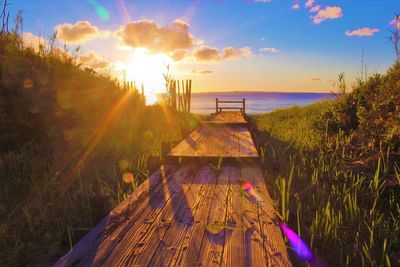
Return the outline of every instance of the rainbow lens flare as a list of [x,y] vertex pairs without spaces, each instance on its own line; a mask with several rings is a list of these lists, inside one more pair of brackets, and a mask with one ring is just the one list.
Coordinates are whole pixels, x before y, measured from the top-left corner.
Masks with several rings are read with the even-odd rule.
[[107,9],[100,4],[95,0],[87,0],[88,3],[94,8],[96,13],[99,17],[101,19],[104,21],[108,21],[110,18],[109,11],[108,13]]
[[282,222],[279,223],[281,229],[289,241],[292,247],[296,254],[301,260],[306,261],[312,261],[316,258],[315,257],[313,253],[309,247],[306,244],[294,231],[289,228]]
[[246,192],[258,202],[258,204],[261,204],[262,206],[262,200],[258,193],[256,191],[253,185],[247,180],[242,184],[242,189]]
[[252,188],[253,190],[253,185],[248,181],[245,181],[242,185],[243,190],[247,192],[249,192]]

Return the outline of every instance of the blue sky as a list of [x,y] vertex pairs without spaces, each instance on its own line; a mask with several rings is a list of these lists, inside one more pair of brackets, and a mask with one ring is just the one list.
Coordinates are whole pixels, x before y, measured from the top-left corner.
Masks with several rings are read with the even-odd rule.
[[[138,45],[129,41],[129,36],[138,32],[126,31],[126,35],[117,37],[115,32],[131,22],[144,20],[154,22],[158,28],[169,27],[177,18],[188,25],[187,33],[195,40],[184,48],[186,54],[183,60],[171,63],[177,77],[193,78],[196,91],[244,90],[261,91],[305,91],[324,92],[333,90],[332,84],[339,72],[344,71],[350,84],[360,71],[361,59],[363,50],[369,72],[383,72],[395,61],[395,55],[388,39],[390,22],[400,10],[400,0],[365,0],[309,1],[307,8],[306,1],[290,1],[274,0],[270,2],[244,1],[127,1],[43,0],[9,0],[11,13],[15,14],[18,10],[22,10],[24,15],[24,31],[37,35],[49,34],[54,31],[56,26],[68,23],[72,26],[79,21],[88,21],[90,26],[108,34],[100,34],[74,41],[70,46],[81,45],[83,54],[92,52],[97,54],[97,61],[104,60],[110,63],[110,68],[118,61],[122,64],[127,64]],[[202,58],[195,52],[202,47],[217,49],[219,54],[212,58]],[[94,6],[102,6],[107,12],[110,18],[106,21],[97,15]],[[152,51],[153,46],[144,46],[150,54],[163,53],[170,56],[175,50]],[[223,48],[232,47],[232,56],[223,54]],[[131,49],[121,50],[120,44],[129,45]],[[320,13],[321,20],[314,18]],[[361,31],[350,33],[364,28],[369,28]],[[293,9],[297,3],[299,8]],[[369,33],[370,36],[361,36]]]

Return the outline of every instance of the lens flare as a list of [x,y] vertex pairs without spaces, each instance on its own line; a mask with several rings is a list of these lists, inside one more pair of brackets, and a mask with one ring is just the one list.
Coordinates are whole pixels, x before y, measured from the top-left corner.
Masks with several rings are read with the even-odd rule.
[[[311,250],[301,238],[292,230],[286,226],[283,222],[279,222],[280,227],[282,231],[289,241],[290,244],[293,249],[298,257],[302,260],[305,261],[314,261],[315,257],[312,251]],[[242,185],[242,189],[255,199],[256,199],[260,204],[262,200],[261,198],[255,190],[254,186],[248,181],[246,179]]]
[[296,254],[301,260],[306,261],[312,261],[316,258],[315,257],[313,253],[309,247],[306,244],[294,231],[289,228],[282,222],[279,223],[281,229],[289,241],[292,247]]
[[128,172],[127,172],[123,174],[122,178],[124,183],[132,183],[134,181],[134,177],[132,173]]
[[262,200],[258,193],[255,190],[253,185],[247,180],[242,184],[242,189],[255,199],[258,203],[261,203]]
[[88,3],[94,8],[96,13],[99,17],[101,19],[105,21],[108,21],[110,18],[110,16],[106,8],[101,5],[95,0],[87,0]]

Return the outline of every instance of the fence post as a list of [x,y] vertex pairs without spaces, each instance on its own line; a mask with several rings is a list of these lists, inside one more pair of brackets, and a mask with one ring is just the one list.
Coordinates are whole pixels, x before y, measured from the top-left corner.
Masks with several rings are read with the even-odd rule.
[[243,113],[245,114],[246,113],[245,110],[245,98],[243,98]]
[[188,103],[188,112],[190,112],[191,108],[191,94],[192,80],[189,80],[189,88]]
[[216,113],[218,113],[218,98],[216,98]]

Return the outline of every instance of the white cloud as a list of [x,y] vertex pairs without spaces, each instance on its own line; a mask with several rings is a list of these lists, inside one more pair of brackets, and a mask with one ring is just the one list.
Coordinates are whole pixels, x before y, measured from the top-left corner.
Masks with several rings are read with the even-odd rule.
[[348,36],[360,36],[358,37],[372,36],[376,33],[379,32],[379,29],[375,28],[372,28],[364,27],[362,28],[350,31],[348,30],[344,33]]
[[305,2],[305,7],[311,7],[315,1],[316,0],[307,0],[306,4]]
[[312,18],[314,23],[317,24],[329,19],[337,19],[343,16],[342,8],[337,6],[327,6],[326,8],[322,9],[320,9],[316,15],[310,17]]
[[109,31],[103,31],[99,30],[96,26],[91,25],[89,21],[79,21],[74,24],[67,23],[56,25],[55,29],[57,33],[58,38],[64,42],[69,43],[83,43],[89,40],[99,37],[104,37],[109,35]]
[[310,13],[314,13],[319,11],[320,9],[320,5],[314,5],[316,6],[312,6],[309,11]]
[[267,3],[272,2],[272,0],[254,0],[254,2]]
[[35,52],[37,52],[41,49],[39,48],[42,47],[44,48],[46,44],[45,39],[41,37],[35,35],[30,32],[24,32],[22,35],[22,41],[24,46],[32,48]]
[[292,5],[291,8],[292,9],[296,9],[294,10],[299,9],[300,9],[300,7],[299,3],[296,3]]
[[279,50],[275,48],[270,48],[264,47],[266,48],[261,48],[260,51],[263,52],[268,52],[275,53],[279,52]]

